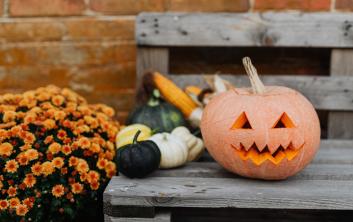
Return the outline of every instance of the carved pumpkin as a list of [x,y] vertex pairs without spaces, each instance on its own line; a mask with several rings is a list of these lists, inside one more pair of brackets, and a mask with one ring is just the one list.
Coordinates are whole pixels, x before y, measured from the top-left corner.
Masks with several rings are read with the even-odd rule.
[[320,139],[320,126],[317,114],[311,103],[300,93],[290,88],[277,86],[264,86],[258,77],[256,69],[252,65],[249,58],[244,58],[243,62],[252,84],[252,89],[246,88],[234,88],[215,97],[206,107],[202,116],[201,129],[205,144],[212,157],[226,169],[233,172],[246,177],[271,180],[284,179],[295,174],[304,168],[313,158],[319,147]]

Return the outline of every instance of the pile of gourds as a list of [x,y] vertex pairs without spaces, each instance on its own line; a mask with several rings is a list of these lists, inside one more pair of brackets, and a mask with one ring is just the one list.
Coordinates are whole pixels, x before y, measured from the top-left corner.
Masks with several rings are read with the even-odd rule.
[[[146,83],[143,87],[148,99],[145,104],[134,111],[129,119],[129,123],[141,123],[146,125],[139,124],[128,126],[119,133],[117,141],[119,147],[117,164],[120,172],[130,177],[143,177],[158,168],[171,168],[180,166],[190,161],[196,160],[203,153],[205,143],[209,153],[216,161],[226,169],[239,175],[252,178],[271,180],[284,179],[295,174],[305,167],[313,158],[319,147],[320,141],[320,123],[314,108],[308,100],[298,92],[292,89],[280,86],[265,86],[260,79],[255,68],[252,64],[250,58],[246,57],[243,60],[243,65],[250,80],[251,88],[235,88],[228,82],[216,75],[205,78],[210,88],[202,89],[196,86],[188,86],[183,90],[178,87],[170,80],[159,73],[151,73],[142,81]],[[185,127],[188,123],[193,127],[200,127],[204,141],[194,135]]]
[[145,98],[144,102],[138,101],[139,106],[132,111],[127,120],[126,125],[119,133],[116,138],[117,152],[116,162],[120,173],[131,178],[141,178],[146,176],[159,168],[166,169],[178,167],[182,166],[191,161],[198,160],[204,150],[203,140],[192,133],[200,121],[193,121],[192,125],[189,116],[195,116],[197,112],[202,112],[202,108],[185,92],[177,87],[174,83],[165,77],[158,73],[148,73],[144,79],[141,88],[142,94],[138,92],[138,100]]

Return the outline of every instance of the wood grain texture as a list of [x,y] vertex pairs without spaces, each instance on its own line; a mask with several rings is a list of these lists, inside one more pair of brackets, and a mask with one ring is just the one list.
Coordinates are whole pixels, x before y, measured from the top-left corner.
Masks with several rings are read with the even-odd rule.
[[[260,76],[265,85],[277,85],[289,87],[297,90],[306,96],[313,104],[315,108],[327,110],[353,110],[353,77],[340,77],[296,76],[287,76],[283,75],[279,76],[267,76]],[[189,85],[207,86],[202,75],[169,75],[169,77],[181,87]],[[250,83],[248,77],[245,75],[221,75],[221,77],[233,83],[237,87],[249,87]],[[353,127],[353,122],[351,126]]]
[[171,220],[171,214],[167,212],[160,212],[162,213],[157,213],[154,218],[146,218],[128,217],[113,217],[108,215],[104,215],[105,222],[137,222],[135,221],[142,222],[170,222]]
[[[166,170],[159,170],[153,173],[150,177],[190,177],[213,178],[240,178],[240,176],[228,172],[217,163],[215,162],[192,162],[183,167],[174,169]],[[298,179],[307,180],[353,180],[353,164],[321,164],[313,163],[308,166],[301,172],[292,178]]]
[[349,13],[279,13],[268,12],[264,13],[241,13],[235,14],[219,13],[215,14],[203,13],[143,13],[139,15],[136,21],[136,39],[138,45],[161,46],[260,46],[303,47],[333,47],[337,48],[344,47],[353,47],[353,29],[351,29],[353,22],[353,15]]
[[253,208],[276,209],[310,209],[353,210],[353,181],[307,180],[297,180],[293,178],[283,181],[274,182],[253,180],[240,178],[217,178],[152,177],[141,180],[121,178],[111,180],[104,194],[104,201],[116,205],[127,205],[131,206],[138,205],[142,205],[160,207],[194,207],[217,208],[231,207],[236,208]]
[[[353,112],[330,112],[328,119],[328,138],[351,139],[353,139]],[[331,55],[331,76],[343,76],[348,77],[346,76],[353,77],[353,50],[343,49],[333,49]],[[353,84],[351,84],[350,89],[353,89]]]
[[169,52],[168,48],[155,48],[141,47],[137,49],[137,67],[136,88],[140,87],[141,82],[143,74],[147,71],[158,71],[162,73],[168,73],[169,71]]
[[196,208],[173,208],[173,222],[235,222],[233,221],[242,222],[299,222],[321,222],[344,221],[349,221],[353,215],[352,211],[313,210],[301,210],[261,209],[239,209],[235,208],[229,209],[225,208],[213,209],[212,210],[203,208],[204,209]]

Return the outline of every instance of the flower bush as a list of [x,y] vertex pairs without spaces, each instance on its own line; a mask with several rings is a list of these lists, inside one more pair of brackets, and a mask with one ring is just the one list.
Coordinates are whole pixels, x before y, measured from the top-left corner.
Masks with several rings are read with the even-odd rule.
[[115,152],[114,140],[119,128],[118,123],[113,121],[114,110],[106,105],[90,105],[79,95],[68,89],[63,89],[53,86],[49,86],[19,94],[6,94],[0,97],[0,165],[1,169],[0,178],[0,221],[72,221],[82,209],[87,207],[87,203],[93,203],[103,191],[109,180],[116,172],[116,166],[114,162]]

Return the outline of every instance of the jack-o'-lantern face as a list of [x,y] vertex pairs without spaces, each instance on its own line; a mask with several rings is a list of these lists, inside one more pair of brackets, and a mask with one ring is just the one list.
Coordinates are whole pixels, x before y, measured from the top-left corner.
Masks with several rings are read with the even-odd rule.
[[[258,166],[266,161],[270,161],[277,166],[283,159],[291,160],[297,156],[304,143],[302,139],[302,135],[292,132],[298,129],[289,116],[284,112],[277,118],[273,124],[269,125],[267,129],[263,128],[264,132],[260,134],[267,134],[268,138],[267,142],[261,141],[255,141],[255,136],[257,136],[256,129],[252,127],[250,120],[243,111],[230,128],[235,134],[236,144],[231,144],[231,147],[235,149],[240,158],[244,160],[250,159]],[[281,138],[278,138],[277,134],[280,134]],[[292,136],[296,134],[294,139]]]
[[201,122],[201,129],[206,147],[213,158],[224,167],[228,170],[244,176],[263,179],[283,179],[295,174],[305,167],[313,158],[319,147],[320,139],[320,124],[315,110],[309,101],[298,92],[289,88],[276,86],[266,86],[263,92],[259,93],[254,93],[250,88],[236,88],[214,97],[204,110]]

